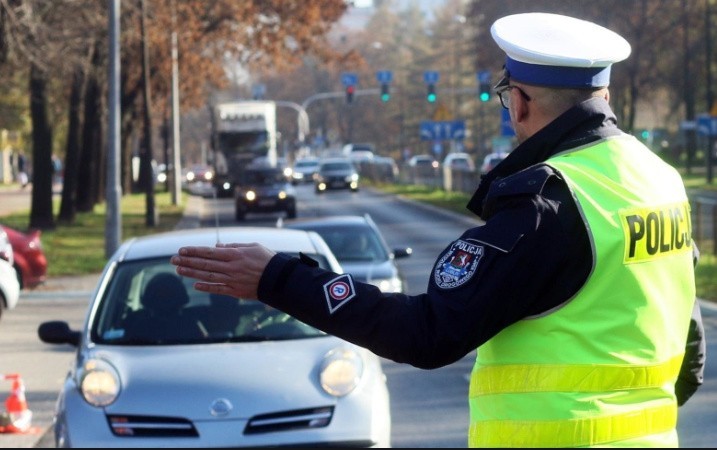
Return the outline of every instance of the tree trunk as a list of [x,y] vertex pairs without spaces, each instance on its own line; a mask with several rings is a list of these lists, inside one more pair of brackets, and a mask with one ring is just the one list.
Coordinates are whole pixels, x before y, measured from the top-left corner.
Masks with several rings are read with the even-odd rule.
[[100,94],[95,73],[90,73],[85,89],[84,100],[84,119],[81,154],[79,168],[79,175],[78,179],[83,181],[83,186],[78,186],[77,193],[77,211],[88,212],[92,211],[94,206],[97,202],[98,197],[97,193],[98,173],[98,152],[101,150],[97,148],[97,134],[101,128],[100,117],[99,111],[97,111],[96,99]]
[[78,164],[81,151],[80,143],[82,95],[85,77],[82,68],[78,67],[74,73],[69,102],[69,114],[65,164],[61,204],[58,219],[59,223],[70,224],[74,222],[76,214],[76,200],[78,185]]
[[153,159],[152,130],[151,81],[149,70],[150,64],[149,58],[148,37],[146,33],[146,8],[144,0],[140,0],[142,13],[141,27],[142,37],[142,52],[143,60],[142,64],[143,72],[142,76],[144,97],[144,109],[143,150],[141,160],[141,167],[140,174],[143,186],[145,190],[146,204],[146,219],[145,223],[147,227],[155,227],[158,223],[158,218],[157,211],[155,207],[154,184],[155,179],[152,164]]
[[30,219],[29,227],[46,230],[56,228],[53,216],[52,189],[53,166],[52,161],[52,133],[47,114],[47,84],[46,75],[34,63],[31,65],[29,86],[33,149],[32,156],[32,189]]

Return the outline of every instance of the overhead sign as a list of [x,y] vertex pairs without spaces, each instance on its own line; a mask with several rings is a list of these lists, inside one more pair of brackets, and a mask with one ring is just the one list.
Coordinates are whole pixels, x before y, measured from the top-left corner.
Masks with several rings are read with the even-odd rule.
[[476,74],[479,83],[490,83],[491,77],[491,72],[489,71],[481,71]]
[[465,121],[459,120],[454,121],[422,121],[420,124],[420,136],[421,140],[428,141],[453,140],[463,140],[466,134]]
[[357,74],[348,72],[344,72],[346,73],[342,73],[341,78],[342,84],[345,86],[353,86],[357,84],[358,78]]
[[425,71],[423,75],[424,81],[427,84],[434,84],[438,82],[439,78],[439,72],[435,71]]
[[392,72],[387,70],[382,70],[384,71],[377,71],[376,74],[376,78],[378,82],[383,84],[386,83],[390,83],[392,80]]
[[510,111],[504,108],[501,108],[501,120],[500,124],[501,136],[508,137],[515,136],[515,132],[512,126],[510,118]]
[[697,128],[698,134],[708,136],[717,136],[717,117],[713,117],[707,114],[702,114],[697,117]]

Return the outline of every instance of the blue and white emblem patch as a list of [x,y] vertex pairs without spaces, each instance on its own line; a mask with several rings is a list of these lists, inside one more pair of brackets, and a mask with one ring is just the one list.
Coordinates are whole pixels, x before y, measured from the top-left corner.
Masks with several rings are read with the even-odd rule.
[[352,279],[349,274],[344,274],[328,282],[323,286],[330,314],[332,314],[339,308],[355,297],[356,294]]
[[484,247],[479,245],[472,244],[462,240],[458,240],[453,243],[448,251],[439,259],[434,268],[434,280],[438,288],[445,289],[449,289],[458,287],[464,284],[473,276],[484,253]]

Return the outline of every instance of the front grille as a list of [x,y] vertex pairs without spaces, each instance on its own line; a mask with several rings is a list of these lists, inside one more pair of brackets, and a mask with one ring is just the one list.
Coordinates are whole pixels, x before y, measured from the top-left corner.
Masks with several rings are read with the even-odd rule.
[[124,437],[198,437],[198,433],[193,424],[189,420],[182,418],[149,416],[115,415],[107,416],[110,428],[115,436]]
[[328,407],[321,407],[267,414],[255,416],[249,420],[244,431],[245,434],[251,434],[266,433],[299,429],[307,429],[327,427],[330,423],[334,412],[334,406]]

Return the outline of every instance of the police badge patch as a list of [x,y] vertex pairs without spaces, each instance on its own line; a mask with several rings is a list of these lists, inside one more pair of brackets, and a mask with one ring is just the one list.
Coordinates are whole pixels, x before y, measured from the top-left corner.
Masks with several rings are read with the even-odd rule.
[[330,314],[332,314],[339,308],[356,296],[352,279],[349,274],[344,274],[328,282],[323,286]]
[[472,244],[462,240],[457,240],[452,244],[450,248],[438,261],[434,269],[434,280],[437,286],[442,289],[449,289],[459,287],[468,281],[475,272],[481,259],[484,254],[484,247]]

